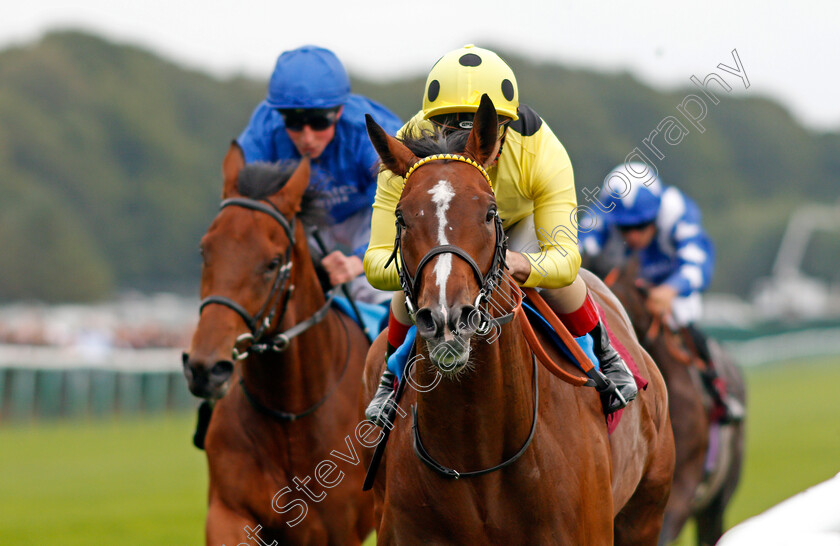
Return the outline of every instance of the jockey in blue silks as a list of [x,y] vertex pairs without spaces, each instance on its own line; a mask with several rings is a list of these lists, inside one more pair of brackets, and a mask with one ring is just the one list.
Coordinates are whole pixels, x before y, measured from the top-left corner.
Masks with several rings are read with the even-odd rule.
[[623,247],[624,255],[637,254],[639,262],[639,277],[651,285],[647,299],[647,307],[654,314],[666,317],[673,329],[684,328],[688,330],[700,356],[706,363],[703,382],[716,403],[715,414],[722,421],[729,422],[742,419],[744,411],[739,402],[726,394],[725,387],[716,373],[706,337],[694,324],[702,315],[701,292],[707,289],[711,281],[715,263],[714,245],[701,224],[701,214],[697,205],[676,187],[666,186],[643,163],[617,165],[606,177],[597,202],[594,218],[587,218],[582,221],[580,242],[583,254],[597,256],[609,248]]
[[379,303],[390,299],[392,294],[372,288],[363,275],[362,261],[370,238],[371,208],[376,190],[379,158],[368,137],[364,114],[369,114],[392,136],[402,125],[401,120],[381,104],[350,92],[350,83],[346,70],[334,53],[324,48],[308,45],[280,54],[269,83],[266,99],[257,106],[248,125],[237,139],[248,163],[262,161],[268,162],[309,157],[312,165],[311,183],[323,194],[322,201],[333,221],[332,225],[321,230],[321,235],[329,247],[344,248],[330,253],[321,262],[334,286],[349,282],[353,298],[370,303]]

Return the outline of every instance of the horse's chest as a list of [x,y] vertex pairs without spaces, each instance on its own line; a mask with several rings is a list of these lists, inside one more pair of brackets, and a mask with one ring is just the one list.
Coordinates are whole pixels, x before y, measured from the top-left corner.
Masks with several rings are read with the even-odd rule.
[[[551,485],[536,467],[517,472],[456,480],[441,478],[431,474],[425,466],[419,466],[412,472],[400,472],[401,476],[389,484],[386,503],[389,513],[383,523],[392,531],[396,544],[416,542],[419,536],[425,544],[478,544],[559,543],[553,539],[545,542],[546,538],[576,532],[576,514],[562,498],[563,488]],[[423,464],[415,459],[417,465]]]
[[599,529],[611,529],[610,479],[608,467],[596,464],[591,456],[572,458],[562,455],[562,443],[553,436],[546,436],[544,431],[560,428],[558,424],[549,421],[525,455],[508,468],[475,478],[448,479],[437,475],[414,455],[411,443],[398,441],[389,447],[388,482],[385,503],[387,513],[382,525],[396,538],[384,543],[413,544],[421,537],[423,543],[460,544],[573,544],[586,543],[583,534]]

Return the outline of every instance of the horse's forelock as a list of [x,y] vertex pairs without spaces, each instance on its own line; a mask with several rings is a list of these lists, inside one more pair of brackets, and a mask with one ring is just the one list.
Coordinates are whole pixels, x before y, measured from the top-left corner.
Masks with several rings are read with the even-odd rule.
[[[300,162],[293,159],[274,163],[264,162],[256,162],[248,164],[241,170],[238,176],[238,189],[241,196],[258,200],[265,199],[279,192],[287,183]],[[301,204],[301,210],[298,216],[305,224],[322,226],[330,224],[330,217],[323,204],[324,192],[313,186],[309,186],[303,196]]]
[[400,139],[403,144],[411,150],[417,157],[422,158],[438,154],[454,153],[455,154],[463,154],[469,135],[469,130],[459,130],[446,133],[442,132],[439,127],[420,129],[417,127],[412,127],[405,131],[405,135]]

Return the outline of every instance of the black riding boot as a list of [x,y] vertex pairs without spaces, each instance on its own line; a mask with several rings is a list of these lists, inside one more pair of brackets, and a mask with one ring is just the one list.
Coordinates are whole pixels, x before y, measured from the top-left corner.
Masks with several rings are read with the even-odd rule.
[[600,319],[590,333],[594,342],[594,351],[600,362],[601,371],[616,387],[616,391],[602,393],[605,413],[609,414],[623,408],[638,395],[638,389],[634,377],[623,360],[618,353],[612,346],[606,329]]
[[397,376],[387,368],[387,362],[390,357],[397,349],[387,342],[385,356],[386,366],[382,374],[380,382],[372,399],[365,411],[365,417],[378,426],[383,427],[389,423],[389,415],[395,403]]
[[701,372],[701,381],[707,392],[712,399],[714,404],[710,419],[721,424],[729,424],[743,420],[745,412],[744,406],[736,399],[727,393],[725,382],[719,377],[713,367],[709,366],[707,362],[707,368]]
[[378,426],[383,427],[388,423],[388,415],[393,406],[396,392],[395,383],[398,377],[386,368],[382,375],[379,385],[374,396],[365,411],[366,418]]
[[708,338],[702,331],[693,324],[689,324],[687,328],[699,357],[706,363],[706,369],[701,371],[701,377],[702,383],[707,392],[712,399],[715,406],[712,411],[711,419],[722,424],[727,424],[742,421],[745,415],[745,409],[742,403],[728,394],[725,382],[717,373],[708,343]]

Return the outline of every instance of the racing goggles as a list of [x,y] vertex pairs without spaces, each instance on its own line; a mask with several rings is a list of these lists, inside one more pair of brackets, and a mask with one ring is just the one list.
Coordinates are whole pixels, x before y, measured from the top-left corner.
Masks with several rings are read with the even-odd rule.
[[[433,123],[440,128],[443,133],[447,135],[460,130],[470,131],[473,126],[474,113],[468,112],[462,113],[444,114],[429,118]],[[503,116],[498,116],[498,127],[497,140],[501,139],[504,135],[507,127],[511,120],[510,118]]]
[[338,116],[338,108],[332,108],[328,109],[308,109],[278,110],[283,117],[285,126],[289,130],[296,132],[302,131],[304,126],[308,126],[314,131],[322,131],[327,129],[336,123]]
[[654,224],[654,220],[653,220],[640,223],[627,225],[617,225],[617,229],[622,233],[628,233],[634,231],[638,231],[647,229],[650,226]]

